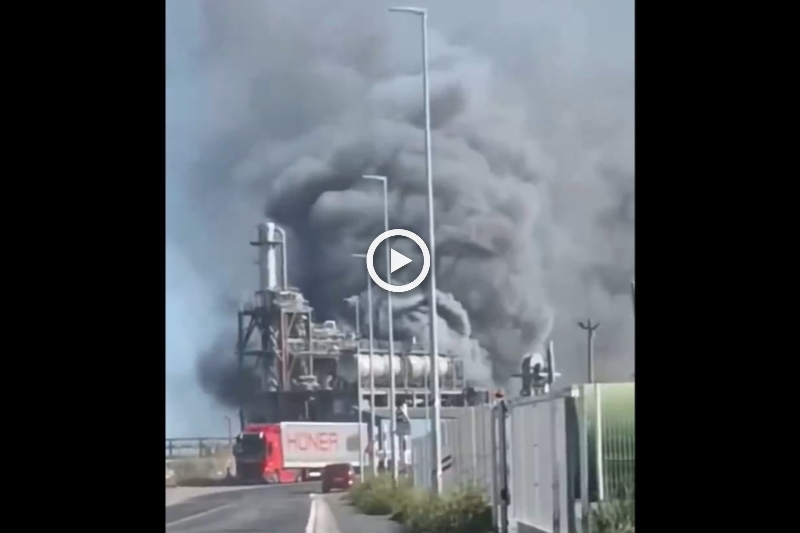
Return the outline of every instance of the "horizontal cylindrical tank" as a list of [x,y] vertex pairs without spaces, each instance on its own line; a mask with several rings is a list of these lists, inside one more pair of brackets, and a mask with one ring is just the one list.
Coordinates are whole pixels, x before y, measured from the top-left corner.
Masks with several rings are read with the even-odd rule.
[[[357,376],[360,372],[362,379],[368,379],[370,374],[370,358],[368,354],[363,354],[350,357],[341,358],[338,367],[338,373],[341,378],[350,383],[356,383]],[[373,355],[374,374],[376,380],[388,380],[390,377],[390,367],[389,356],[385,355]],[[399,380],[403,370],[402,359],[398,356],[394,356],[394,369],[395,378]]]
[[[407,375],[408,381],[420,384],[424,383],[426,374],[430,377],[431,367],[430,356],[410,355],[404,357],[394,356],[394,370],[395,378],[398,383]],[[355,383],[358,372],[364,381],[369,380],[370,370],[370,358],[368,353],[340,359],[339,364],[339,376],[348,383]],[[373,362],[375,379],[379,382],[388,381],[390,377],[389,366],[389,355],[374,355]],[[440,378],[449,377],[455,372],[452,358],[438,357],[438,365]]]
[[[426,375],[430,377],[432,372],[431,359],[429,356],[410,355],[406,357],[406,362],[408,366],[409,380],[418,381],[424,381]],[[440,377],[447,375],[452,372],[453,367],[453,363],[452,359],[444,357],[438,357],[438,369]]]

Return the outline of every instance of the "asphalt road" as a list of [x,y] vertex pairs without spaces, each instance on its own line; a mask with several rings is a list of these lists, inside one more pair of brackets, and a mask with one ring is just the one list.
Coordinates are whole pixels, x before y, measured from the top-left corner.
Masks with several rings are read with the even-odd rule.
[[311,506],[311,499],[309,495],[319,489],[318,483],[297,484],[251,487],[240,490],[233,489],[202,495],[165,507],[166,533],[305,533]]

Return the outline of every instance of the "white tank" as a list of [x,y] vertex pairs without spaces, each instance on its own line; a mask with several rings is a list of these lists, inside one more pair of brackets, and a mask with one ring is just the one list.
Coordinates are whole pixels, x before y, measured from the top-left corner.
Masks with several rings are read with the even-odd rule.
[[[424,384],[426,373],[430,377],[431,364],[428,356],[411,355],[403,358],[394,355],[394,371],[396,382],[400,383],[404,376],[404,372],[408,372],[409,382],[421,385]],[[358,371],[364,381],[368,380],[370,373],[369,354],[363,354],[340,359],[339,364],[339,374],[341,378],[350,383],[356,383],[356,375]],[[378,383],[388,381],[390,377],[389,368],[389,357],[385,355],[374,355],[373,360],[375,378]],[[452,358],[440,357],[438,361],[440,379],[448,378],[454,373],[454,364]]]
[[[370,358],[368,354],[355,355],[354,357],[340,358],[338,370],[341,378],[350,383],[355,383],[357,374],[360,373],[363,380],[368,380],[370,375]],[[375,379],[378,381],[389,380],[390,376],[389,367],[389,357],[385,355],[373,355],[373,362]],[[394,369],[395,379],[399,380],[402,375],[403,367],[401,358],[398,356],[394,356]]]
[[[430,380],[432,370],[430,357],[426,356],[410,355],[406,359],[408,365],[409,375],[409,379],[414,382],[424,382],[426,374]],[[453,372],[453,363],[451,359],[443,357],[438,357],[438,368],[440,379]]]

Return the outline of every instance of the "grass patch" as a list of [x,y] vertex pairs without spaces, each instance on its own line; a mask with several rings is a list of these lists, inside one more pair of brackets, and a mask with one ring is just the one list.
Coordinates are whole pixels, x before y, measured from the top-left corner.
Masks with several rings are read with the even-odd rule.
[[406,490],[410,490],[410,486],[400,481],[396,487],[389,475],[380,475],[368,478],[354,485],[350,490],[347,497],[351,503],[355,506],[363,513],[369,515],[389,515],[396,511],[396,500],[399,494]]
[[481,491],[476,487],[466,487],[437,496],[423,490],[413,488],[408,480],[400,480],[395,486],[390,476],[383,475],[373,478],[367,479],[352,488],[348,496],[351,503],[362,512],[369,515],[389,515],[395,520],[405,525],[409,533],[484,533],[490,531],[492,527],[491,510]]
[[[368,478],[353,486],[346,498],[363,514],[388,516],[406,526],[407,533],[485,533],[492,530],[492,518],[490,506],[479,487],[467,486],[436,496],[425,490],[414,488],[408,480],[402,479],[395,485],[388,474]],[[635,533],[635,494],[633,488],[623,490],[613,498],[598,504],[591,512],[592,531],[596,533]]]
[[592,523],[592,531],[599,533],[635,533],[635,494],[633,489],[625,489],[615,498],[600,502],[597,507],[593,509],[590,515],[590,519]]
[[483,533],[491,531],[492,525],[491,511],[481,491],[476,487],[465,487],[439,496],[424,494],[413,507],[407,508],[404,523],[408,529],[409,533]]

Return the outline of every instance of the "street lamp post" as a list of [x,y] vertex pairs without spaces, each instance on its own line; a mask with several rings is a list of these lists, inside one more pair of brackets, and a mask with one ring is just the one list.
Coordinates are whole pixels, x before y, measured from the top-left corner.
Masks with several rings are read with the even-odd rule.
[[[387,291],[388,320],[389,354],[390,392],[389,410],[391,414],[390,419],[391,450],[392,464],[392,479],[397,482],[398,474],[398,463],[396,435],[396,417],[394,411],[396,407],[395,378],[393,341],[393,318],[392,293]],[[363,179],[370,179],[382,182],[383,186],[384,212],[384,231],[389,231],[388,202],[388,180],[385,176],[369,175],[363,175]],[[386,267],[387,283],[392,284],[391,273],[390,258],[391,250],[388,238],[386,240]]]
[[441,419],[439,381],[438,348],[438,324],[436,286],[436,268],[433,185],[432,178],[430,111],[430,103],[428,69],[427,16],[427,9],[412,7],[391,7],[388,11],[395,12],[409,13],[420,17],[422,29],[423,92],[425,115],[425,139],[428,213],[429,217],[429,240],[428,244],[431,260],[431,266],[429,276],[430,340],[433,398],[433,422],[432,429],[434,472],[435,472],[434,487],[436,493],[442,492],[441,443]]
[[600,323],[594,323],[589,318],[586,323],[582,322],[578,323],[579,327],[587,332],[588,336],[588,382],[592,385],[595,399],[595,449],[597,469],[597,493],[599,502],[604,500],[604,475],[603,462],[602,419],[601,390],[595,376],[594,353],[594,342],[595,332],[599,327]]
[[359,467],[363,477],[364,459],[364,452],[363,433],[362,429],[363,425],[363,412],[361,407],[362,397],[362,392],[360,370],[360,327],[359,300],[358,296],[345,299],[346,302],[354,304],[355,308],[356,333],[357,385],[358,432],[359,460]]
[[360,331],[360,303],[358,295],[354,295],[349,298],[346,298],[344,301],[351,304],[355,306],[355,334],[357,339],[360,339],[361,336]]
[[224,419],[226,422],[228,434],[228,446],[232,446],[233,439],[232,432],[232,421],[230,416],[226,415],[225,414]]
[[[372,280],[367,272],[368,321],[369,339],[369,365],[370,413],[370,430],[371,468],[373,476],[377,476],[377,464],[375,450],[375,432],[376,428],[375,397],[374,364],[373,365],[374,353],[373,306],[372,291],[371,293]],[[366,259],[367,254],[352,254],[353,257]],[[359,365],[358,378],[360,383],[361,378],[360,373],[360,363]]]

